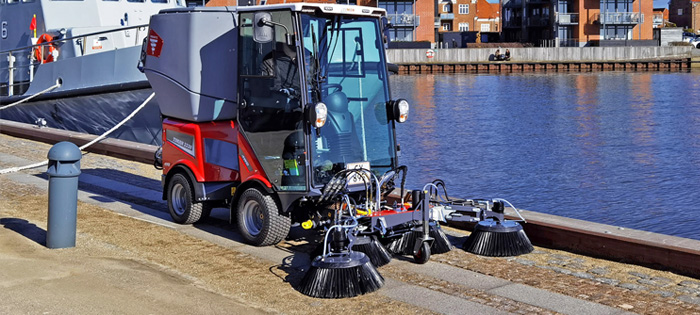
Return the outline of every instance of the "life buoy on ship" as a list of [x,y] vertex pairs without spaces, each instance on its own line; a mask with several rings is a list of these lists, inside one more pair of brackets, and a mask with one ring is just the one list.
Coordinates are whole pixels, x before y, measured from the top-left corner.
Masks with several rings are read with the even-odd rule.
[[[58,50],[53,44],[46,45],[46,54],[41,53],[43,52],[42,46],[37,46],[34,51],[34,55],[37,61],[38,61],[42,64],[54,61],[58,56]],[[53,41],[53,37],[51,35],[44,33],[37,39],[36,45],[40,45],[40,44]]]

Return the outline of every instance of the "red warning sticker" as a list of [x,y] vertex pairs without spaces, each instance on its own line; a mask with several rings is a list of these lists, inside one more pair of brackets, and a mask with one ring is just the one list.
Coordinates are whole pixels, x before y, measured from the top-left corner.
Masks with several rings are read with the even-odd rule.
[[153,30],[151,29],[149,32],[147,48],[146,50],[147,54],[155,57],[159,57],[161,53],[161,50],[163,45],[163,41],[161,37]]

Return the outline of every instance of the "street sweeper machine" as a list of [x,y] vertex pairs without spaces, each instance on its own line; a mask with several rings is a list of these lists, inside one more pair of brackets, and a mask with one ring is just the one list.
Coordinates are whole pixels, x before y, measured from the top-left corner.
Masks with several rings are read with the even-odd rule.
[[[286,238],[292,225],[317,231],[319,247],[305,276],[297,287],[300,292],[315,297],[332,298],[351,297],[381,288],[384,281],[376,268],[389,262],[393,255],[412,255],[417,263],[426,263],[432,254],[447,252],[453,247],[437,223],[446,220],[478,223],[484,227],[469,251],[485,255],[515,255],[531,251],[532,247],[519,224],[503,218],[504,203],[499,200],[458,200],[448,198],[444,184],[438,180],[412,192],[405,201],[404,186],[407,168],[398,164],[395,125],[407,120],[409,105],[405,99],[391,99],[385,55],[387,21],[384,9],[349,5],[295,3],[263,6],[187,8],[164,10],[151,18],[149,33],[143,45],[139,67],[146,75],[154,91],[163,117],[163,145],[156,162],[163,170],[163,195],[173,219],[182,224],[194,223],[208,216],[213,207],[226,207],[244,240],[255,246],[273,245]],[[386,198],[394,190],[401,190],[395,199]],[[508,245],[502,245],[503,236],[510,239]]]

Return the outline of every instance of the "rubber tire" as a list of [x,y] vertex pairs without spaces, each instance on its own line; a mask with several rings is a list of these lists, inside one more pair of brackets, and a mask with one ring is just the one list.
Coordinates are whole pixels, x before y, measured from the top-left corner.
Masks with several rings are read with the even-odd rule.
[[[264,194],[256,188],[250,188],[243,192],[238,200],[236,212],[236,224],[239,231],[247,243],[256,246],[267,246],[276,244],[286,238],[289,232],[291,225],[291,218],[281,214],[275,201],[270,195]],[[257,202],[257,210],[261,216],[261,226],[257,226],[259,229],[258,233],[250,230],[249,224],[256,224],[246,219],[246,206],[255,208]]]
[[[181,224],[191,224],[199,221],[202,217],[203,212],[205,212],[205,204],[200,202],[194,202],[194,194],[192,186],[188,177],[180,173],[176,173],[170,180],[167,187],[167,202],[170,215],[175,222]],[[175,211],[177,207],[181,211]],[[174,194],[179,194],[179,196],[174,196]]]
[[430,258],[431,253],[430,246],[427,242],[423,242],[420,247],[418,253],[414,254],[413,257],[415,262],[419,264],[424,264],[428,262]]

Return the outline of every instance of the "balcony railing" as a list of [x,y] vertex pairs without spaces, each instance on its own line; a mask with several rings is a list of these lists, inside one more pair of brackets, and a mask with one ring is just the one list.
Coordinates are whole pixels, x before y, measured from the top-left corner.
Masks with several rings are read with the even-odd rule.
[[558,24],[563,25],[577,25],[579,22],[579,13],[558,13],[557,18],[557,20]]
[[421,18],[417,15],[411,14],[387,14],[387,17],[392,26],[415,26],[419,25],[420,19]]
[[600,24],[642,24],[644,21],[644,15],[638,12],[611,12],[609,13],[599,13],[596,19]]
[[539,27],[548,26],[550,22],[550,20],[549,16],[536,16],[532,17],[529,17],[527,21],[527,25],[531,27]]
[[443,20],[453,20],[454,18],[454,13],[441,13],[440,15],[440,19]]

